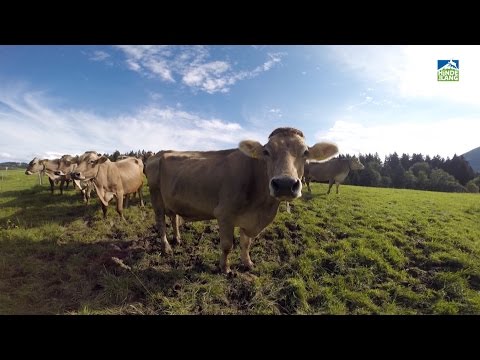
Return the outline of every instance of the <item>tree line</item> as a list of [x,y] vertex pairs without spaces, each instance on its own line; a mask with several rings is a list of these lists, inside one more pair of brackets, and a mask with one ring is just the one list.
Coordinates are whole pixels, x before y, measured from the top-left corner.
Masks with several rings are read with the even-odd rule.
[[[359,159],[366,168],[360,171],[351,171],[344,183],[352,185],[399,188],[451,192],[466,192],[479,193],[480,183],[480,173],[476,173],[463,157],[455,155],[451,158],[443,158],[438,155],[433,157],[415,153],[411,156],[405,153],[400,156],[395,152],[385,157],[383,163],[378,154],[359,154]],[[121,153],[117,150],[111,154],[102,154],[115,162],[121,156],[131,156],[141,158],[149,151],[140,150]],[[348,158],[353,157],[347,154],[337,156],[341,158]],[[13,162],[8,164],[13,166]]]
[[[366,168],[360,171],[351,171],[344,184],[378,187],[386,187],[425,190],[448,192],[467,192],[478,193],[480,185],[480,174],[475,172],[466,160],[461,156],[454,155],[451,159],[449,158],[444,159],[438,155],[432,157],[414,153],[412,156],[404,153],[401,157],[395,152],[387,156],[382,163],[378,153],[372,154],[359,155],[359,159]],[[350,155],[338,157],[345,158],[350,158]]]

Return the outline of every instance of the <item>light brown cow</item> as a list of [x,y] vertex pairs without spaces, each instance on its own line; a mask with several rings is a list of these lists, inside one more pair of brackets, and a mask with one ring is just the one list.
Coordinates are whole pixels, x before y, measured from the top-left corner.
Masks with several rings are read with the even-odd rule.
[[106,156],[100,156],[96,153],[89,152],[84,154],[79,157],[78,165],[71,174],[73,179],[84,180],[92,180],[98,197],[101,202],[104,218],[106,218],[108,202],[115,196],[116,198],[116,210],[123,220],[125,220],[123,213],[123,204],[124,196],[138,191],[141,206],[144,206],[142,193],[143,179],[143,163],[140,159],[131,158],[112,163]]
[[311,180],[320,181],[329,181],[329,187],[327,193],[328,195],[334,183],[336,184],[336,193],[338,194],[339,185],[345,180],[351,170],[360,170],[364,169],[364,165],[355,157],[348,159],[334,159],[324,162],[310,162],[305,165],[305,173],[304,177],[309,192],[311,192],[310,183]]
[[335,155],[338,151],[337,146],[329,143],[319,143],[311,147],[306,146],[302,131],[291,128],[278,128],[270,134],[268,143],[263,146],[257,141],[242,141],[237,149],[202,152],[187,152],[165,151],[158,153],[147,161],[146,171],[152,202],[156,217],[156,225],[159,233],[162,250],[168,254],[172,251],[166,236],[165,214],[170,217],[174,231],[173,243],[179,243],[178,215],[187,221],[209,220],[218,219],[221,250],[220,267],[225,274],[230,272],[228,257],[233,245],[234,227],[240,227],[241,260],[248,269],[254,267],[248,252],[252,241],[275,217],[281,200],[292,200],[301,196],[301,180],[306,159],[325,159]]
[[[63,155],[60,159],[58,169],[53,173],[56,175],[61,175],[66,177],[66,179],[72,179],[74,184],[81,192],[83,197],[83,200],[87,205],[91,197],[91,193],[94,188],[93,184],[91,180],[79,180],[71,178],[71,173],[74,171],[78,164],[79,156]],[[89,151],[85,153],[97,153],[93,151]]]
[[31,175],[35,173],[46,174],[49,180],[51,188],[51,193],[54,194],[54,185],[60,182],[60,194],[63,194],[63,189],[65,181],[66,183],[66,190],[71,180],[62,175],[56,175],[55,173],[58,169],[60,165],[60,159],[55,159],[51,160],[45,159],[40,159],[35,157],[27,166],[25,173],[27,175]]

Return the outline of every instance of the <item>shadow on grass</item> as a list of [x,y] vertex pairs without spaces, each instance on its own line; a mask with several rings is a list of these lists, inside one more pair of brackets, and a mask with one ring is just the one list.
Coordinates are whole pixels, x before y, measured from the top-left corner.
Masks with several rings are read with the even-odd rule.
[[62,314],[81,311],[86,307],[100,311],[131,302],[148,303],[151,293],[171,294],[181,279],[198,270],[194,267],[172,266],[174,259],[161,259],[162,269],[156,269],[146,266],[133,274],[131,269],[147,255],[157,256],[158,249],[138,242],[122,240],[106,240],[88,244],[76,242],[61,244],[50,241],[35,242],[19,239],[0,241],[0,314]]

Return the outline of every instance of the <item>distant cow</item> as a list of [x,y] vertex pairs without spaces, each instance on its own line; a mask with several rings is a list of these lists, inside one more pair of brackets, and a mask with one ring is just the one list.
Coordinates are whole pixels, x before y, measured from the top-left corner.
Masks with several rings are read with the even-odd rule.
[[79,156],[78,165],[71,174],[72,178],[79,180],[92,180],[98,197],[101,202],[104,218],[106,218],[108,202],[115,196],[116,198],[116,210],[123,220],[125,220],[123,213],[123,206],[124,196],[138,191],[141,204],[143,207],[143,196],[141,191],[143,184],[143,163],[140,159],[133,158],[112,162],[105,156],[101,156],[94,152],[89,152]]
[[45,159],[42,160],[36,157],[28,164],[25,174],[27,175],[31,175],[35,173],[46,174],[49,180],[51,188],[51,193],[54,194],[54,184],[60,182],[60,194],[63,194],[63,188],[65,181],[67,189],[71,180],[62,175],[56,175],[54,171],[57,171],[60,165],[60,159],[55,159],[51,160]]
[[304,177],[309,192],[311,192],[310,181],[313,180],[320,182],[325,181],[329,181],[329,187],[327,193],[328,195],[334,183],[336,184],[336,192],[338,195],[338,190],[340,183],[342,183],[348,175],[351,170],[360,170],[364,169],[364,165],[355,157],[347,159],[340,159],[336,158],[325,162],[310,162],[305,165],[305,173]]
[[240,227],[241,261],[250,270],[253,266],[249,253],[251,241],[275,218],[280,202],[284,200],[292,200],[301,196],[301,180],[306,159],[326,159],[338,153],[337,145],[323,142],[310,147],[305,144],[304,136],[301,131],[291,128],[278,128],[271,133],[268,143],[264,146],[256,141],[242,141],[237,149],[204,152],[188,151],[183,152],[171,151],[160,152],[147,160],[146,173],[162,249],[166,254],[172,251],[166,236],[165,215],[170,217],[174,232],[173,243],[180,243],[179,223],[178,215],[187,221],[218,219],[221,250],[220,267],[225,274],[230,272],[228,257],[233,245],[234,227]]

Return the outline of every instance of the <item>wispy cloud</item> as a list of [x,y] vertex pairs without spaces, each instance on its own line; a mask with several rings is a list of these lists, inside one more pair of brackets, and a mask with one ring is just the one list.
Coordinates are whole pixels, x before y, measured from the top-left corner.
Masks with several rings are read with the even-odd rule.
[[3,151],[0,155],[0,160],[29,161],[34,157],[53,158],[66,154],[80,154],[87,150],[111,153],[116,150],[123,152],[140,149],[157,151],[163,149],[190,150],[206,150],[232,148],[236,147],[239,141],[246,139],[267,140],[259,138],[259,133],[244,128],[238,123],[216,118],[210,118],[176,108],[147,105],[132,114],[109,118],[90,112],[73,109],[60,109],[43,93],[10,88],[11,89],[0,89],[0,142]]
[[367,125],[365,121],[361,121],[348,119],[336,121],[330,129],[316,134],[316,140],[328,140],[337,143],[342,154],[371,153],[378,152],[381,158],[396,151],[398,154],[407,153],[411,154],[416,153],[433,156],[439,154],[444,157],[451,157],[455,154],[460,155],[478,146],[478,135],[480,131],[480,118],[445,118],[432,121],[417,122],[409,121],[401,121],[391,124],[375,124]]
[[93,54],[90,55],[89,59],[93,61],[103,61],[109,58],[110,58],[110,54],[107,53],[107,52],[100,50],[96,50],[98,51],[94,51]]
[[[370,85],[375,84],[376,89],[381,87],[393,95],[406,99],[440,99],[444,101],[480,105],[480,99],[477,95],[480,91],[480,73],[478,66],[480,59],[480,46],[420,46],[330,46],[333,63],[348,72],[355,78],[363,80]],[[460,82],[439,82],[436,75],[437,65],[437,60],[452,59],[460,60]]]
[[250,70],[239,70],[229,61],[225,59],[212,59],[208,47],[202,46],[155,46],[151,45],[137,46],[128,45],[126,46],[117,46],[125,55],[128,68],[149,77],[155,77],[167,82],[173,83],[179,81],[190,88],[213,94],[218,92],[225,93],[238,81],[254,78],[263,72],[269,71],[280,62],[285,53],[268,53],[266,61]]

